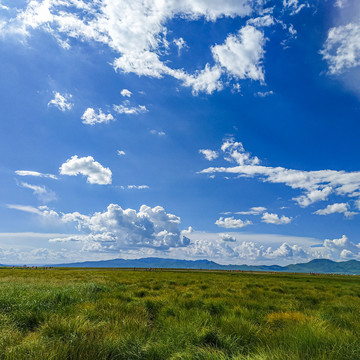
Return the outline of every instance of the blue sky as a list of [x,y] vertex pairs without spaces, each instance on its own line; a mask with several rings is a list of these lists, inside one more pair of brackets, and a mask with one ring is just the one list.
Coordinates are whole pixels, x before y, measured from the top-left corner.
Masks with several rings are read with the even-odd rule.
[[250,0],[118,1],[51,0],[15,1],[0,0],[0,107],[0,151],[2,155],[0,166],[0,263],[34,264],[101,259],[155,256],[214,260],[221,263],[284,264],[319,258],[343,260],[360,258],[360,171],[359,167],[360,51],[360,5],[354,0],[319,1],[287,0],[282,1]]

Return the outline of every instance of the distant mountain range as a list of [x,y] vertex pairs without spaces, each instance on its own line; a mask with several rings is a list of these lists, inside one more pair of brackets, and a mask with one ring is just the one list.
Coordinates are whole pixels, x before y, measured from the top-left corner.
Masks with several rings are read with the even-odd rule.
[[360,275],[360,261],[352,260],[341,262],[337,262],[326,259],[316,259],[306,263],[293,264],[285,266],[273,265],[269,266],[263,265],[256,266],[250,265],[221,265],[209,260],[185,260],[150,257],[149,258],[131,259],[118,259],[98,261],[91,261],[52,265],[56,267],[74,267],[97,268],[156,268],[179,269],[227,270],[256,271],[267,271],[309,273],[311,272],[316,273],[353,274]]

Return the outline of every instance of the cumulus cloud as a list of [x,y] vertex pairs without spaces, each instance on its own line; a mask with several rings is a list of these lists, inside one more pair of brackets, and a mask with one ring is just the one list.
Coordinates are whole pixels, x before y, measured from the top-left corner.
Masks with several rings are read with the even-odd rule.
[[330,74],[340,74],[352,68],[360,66],[360,23],[349,23],[349,24],[336,27],[330,29],[323,48],[320,52],[325,60],[328,62]]
[[302,260],[309,258],[309,255],[304,249],[297,245],[290,245],[286,243],[283,243],[280,247],[272,251],[272,249],[267,249],[267,250],[263,256],[278,261],[281,259],[304,259]]
[[292,199],[295,200],[300,206],[305,207],[306,207],[316,202],[321,201],[327,200],[328,197],[331,193],[333,189],[329,186],[325,186],[325,187],[319,190],[314,190],[309,192],[305,195],[302,195]]
[[233,217],[228,217],[226,218],[220,217],[215,223],[217,226],[231,229],[242,228],[244,227],[252,224],[252,222],[248,220],[244,221],[240,219],[236,219]]
[[212,150],[204,149],[200,149],[199,152],[200,154],[204,155],[205,159],[209,161],[211,161],[217,158],[218,158],[218,152]]
[[231,242],[236,242],[236,239],[234,237],[229,234],[220,234],[220,238],[224,241]]
[[335,260],[347,260],[353,258],[359,258],[360,254],[360,248],[359,244],[355,244],[348,239],[346,235],[343,235],[341,238],[332,240],[328,239],[324,240],[323,247],[324,252],[326,256]]
[[337,213],[343,213],[346,217],[350,217],[358,213],[349,211],[349,204],[345,203],[335,203],[329,205],[325,208],[324,209],[320,209],[314,212],[314,214],[321,215],[327,215]]
[[54,92],[54,100],[53,98],[50,102],[49,100],[48,106],[54,106],[58,108],[59,110],[64,112],[68,110],[71,110],[73,106],[73,103],[69,102],[72,97],[72,95],[70,94],[66,94],[62,95],[58,92]]
[[220,79],[222,75],[222,71],[221,67],[217,64],[211,67],[209,64],[206,64],[204,69],[196,72],[192,75],[185,74],[177,72],[173,76],[183,81],[183,86],[192,87],[192,92],[195,96],[200,92],[204,92],[211,95],[215,91],[219,91],[223,89],[223,84]]
[[8,248],[6,249],[0,249],[0,256],[2,263],[11,264],[18,264],[22,266],[25,263],[30,262],[33,264],[37,264],[41,261],[43,265],[46,262],[50,263],[54,261],[57,261],[66,259],[68,254],[63,251],[55,251],[45,248],[35,248],[31,250],[23,250],[15,248]]
[[[62,248],[67,248],[67,244],[78,244],[82,250],[83,256],[88,259],[93,251],[103,253],[104,257],[109,256],[115,252],[124,257],[133,257],[155,256],[194,259],[207,259],[217,261],[221,263],[274,264],[282,264],[306,261],[317,258],[326,258],[334,260],[360,259],[360,245],[351,241],[344,235],[338,239],[327,239],[323,241],[312,238],[294,237],[275,234],[253,234],[237,232],[227,233],[210,233],[196,232],[190,227],[186,230],[180,230],[180,218],[175,215],[167,213],[164,208],[158,206],[153,208],[143,205],[138,211],[131,209],[123,209],[118,205],[111,203],[105,211],[86,215],[77,212],[64,214],[55,212],[44,206],[38,208],[24,205],[7,205],[8,208],[35,214],[47,221],[53,221],[64,224],[76,224],[79,234],[39,234],[43,238],[48,238],[53,243],[62,243]],[[16,234],[21,237],[38,236],[37,234]],[[0,234],[0,237],[9,238],[12,234]]]
[[230,162],[235,162],[241,165],[256,165],[260,163],[260,160],[256,156],[252,157],[250,153],[246,152],[241,142],[237,142],[232,138],[225,140],[221,147],[221,150],[224,154],[224,159]]
[[325,258],[338,261],[339,260],[360,259],[360,245],[352,242],[345,235],[338,239],[321,241],[316,239],[306,238],[289,237],[273,234],[247,234],[234,232],[229,235],[234,241],[223,241],[228,237],[224,234],[216,234],[195,232],[190,235],[191,243],[186,247],[171,250],[172,254],[186,258],[197,259],[205,258],[223,263],[270,264],[284,264],[308,261],[312,259]]
[[274,224],[278,225],[289,224],[292,220],[292,218],[287,217],[283,215],[280,218],[278,214],[265,212],[262,217],[262,222],[270,224]]
[[55,192],[47,188],[43,185],[36,185],[30,184],[26,182],[20,182],[18,185],[21,187],[26,188],[32,190],[34,195],[40,200],[45,203],[48,202],[56,200],[56,196]]
[[212,47],[212,52],[215,59],[227,72],[236,78],[241,79],[264,80],[264,73],[261,62],[264,55],[265,38],[263,32],[250,25],[247,25],[239,30],[238,34],[234,35],[229,35],[226,39],[224,44],[220,45],[216,45]]
[[59,178],[55,175],[51,174],[46,174],[35,171],[23,170],[16,170],[15,173],[16,175],[21,176],[30,176],[48,178],[55,179],[55,180]]
[[[282,243],[272,246],[266,245],[266,242],[261,242],[249,240],[242,241],[238,239],[239,233],[229,235],[225,234],[214,234],[214,238],[209,238],[208,234],[204,235],[196,232],[191,238],[191,242],[189,246],[182,248],[172,249],[170,256],[176,256],[184,258],[197,259],[209,259],[223,263],[241,264],[243,263],[247,264],[282,263],[307,261],[312,258],[311,249],[306,249],[294,244]],[[242,237],[253,237],[247,234]]]
[[93,108],[87,108],[83,114],[81,118],[83,120],[82,123],[85,124],[90,125],[94,125],[98,123],[108,123],[115,120],[112,114],[110,113],[107,114],[103,113],[101,109],[98,110],[98,114]]
[[220,173],[236,175],[238,177],[247,177],[252,178],[256,177],[265,182],[284,184],[293,189],[303,190],[304,194],[294,199],[302,206],[307,206],[317,201],[325,200],[331,192],[341,196],[356,197],[360,197],[360,171],[354,172],[350,172],[331,170],[325,170],[309,171],[289,169],[282,167],[273,167],[260,165],[260,160],[256,157],[245,151],[242,143],[233,141],[235,139],[228,139],[224,141],[221,149],[224,154],[224,159],[229,162],[235,162],[237,166],[227,167],[210,167],[202,170],[200,173],[211,174]]
[[138,211],[131,209],[122,209],[118,204],[110,204],[105,212],[97,212],[91,215],[84,215],[77,212],[62,215],[62,221],[66,223],[73,222],[77,223],[78,229],[87,233],[65,238],[55,238],[51,241],[58,242],[74,241],[83,243],[84,249],[102,251],[117,251],[124,248],[149,248],[168,249],[171,247],[180,247],[189,245],[189,239],[181,233],[179,226],[181,221],[179,217],[166,212],[164,208],[160,206],[152,208],[143,204]]
[[130,97],[132,96],[132,92],[127,89],[123,89],[121,92],[121,95],[124,97]]
[[76,176],[80,174],[86,176],[88,183],[93,184],[107,185],[112,183],[112,173],[110,169],[104,167],[91,156],[79,158],[76,154],[62,164],[59,170],[62,175]]
[[[98,42],[111,48],[117,55],[112,64],[115,70],[145,76],[160,78],[166,75],[180,80],[184,86],[192,87],[195,94],[201,91],[208,93],[224,88],[220,79],[221,75],[260,80],[264,78],[261,62],[264,40],[263,34],[251,25],[247,25],[235,35],[229,35],[223,45],[216,45],[212,48],[215,65],[205,64],[203,69],[191,74],[182,69],[174,69],[161,57],[169,51],[168,31],[166,24],[175,17],[189,21],[202,18],[207,21],[215,21],[220,18],[229,17],[244,17],[254,14],[263,7],[260,1],[251,2],[247,0],[227,0],[221,1],[188,0],[180,1],[170,0],[165,2],[134,0],[91,2],[80,0],[33,0],[23,9],[18,9],[15,17],[10,19],[6,27],[3,26],[3,33],[14,33],[29,36],[32,30],[41,29],[54,36],[61,46],[68,50],[74,39],[90,42]],[[265,16],[252,22],[258,26],[270,24],[270,19]],[[185,47],[185,41],[180,37],[173,40],[179,51]]]

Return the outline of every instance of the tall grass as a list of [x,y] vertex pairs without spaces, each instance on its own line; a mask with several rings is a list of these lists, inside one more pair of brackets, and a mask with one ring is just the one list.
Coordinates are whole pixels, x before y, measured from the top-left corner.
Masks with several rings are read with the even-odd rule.
[[295,359],[360,359],[360,286],[359,277],[211,272],[170,271],[69,270],[43,270],[5,269],[0,271],[0,359],[63,359],[155,359],[232,359],[236,360]]

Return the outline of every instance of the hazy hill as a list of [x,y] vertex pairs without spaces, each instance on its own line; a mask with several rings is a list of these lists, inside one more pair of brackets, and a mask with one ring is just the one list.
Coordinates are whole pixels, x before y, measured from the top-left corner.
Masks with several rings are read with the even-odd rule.
[[326,259],[316,259],[306,263],[293,264],[285,266],[273,265],[269,266],[261,265],[257,266],[247,265],[221,265],[209,260],[198,260],[194,261],[190,260],[168,259],[164,258],[148,257],[150,258],[132,259],[117,259],[98,261],[90,261],[74,263],[52,265],[58,267],[98,267],[109,268],[113,267],[126,268],[157,268],[198,269],[221,270],[266,271],[297,272],[331,273],[346,274],[360,274],[360,261],[352,260],[341,262],[337,262]]

